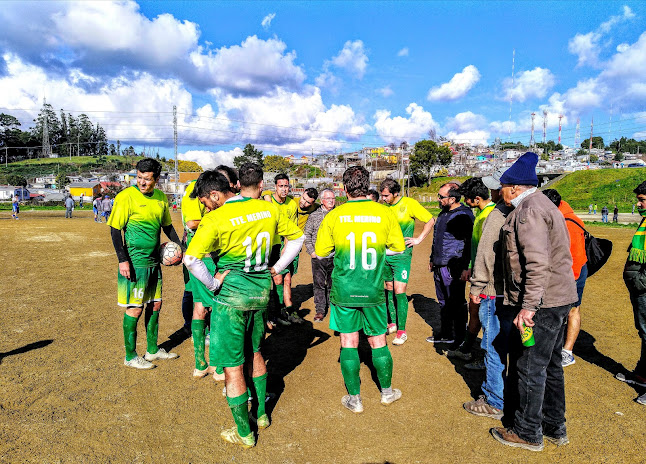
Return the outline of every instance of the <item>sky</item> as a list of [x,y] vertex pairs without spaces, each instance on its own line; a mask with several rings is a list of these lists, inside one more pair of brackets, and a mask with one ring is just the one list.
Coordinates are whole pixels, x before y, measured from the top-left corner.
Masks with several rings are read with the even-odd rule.
[[177,108],[179,158],[196,161],[206,168],[232,161],[249,142],[268,154],[292,155],[340,153],[405,141],[412,144],[433,134],[466,144],[492,143],[496,140],[529,143],[532,111],[535,115],[535,140],[542,141],[545,111],[546,139],[557,141],[560,117],[563,145],[574,146],[576,123],[580,120],[580,142],[589,136],[593,119],[595,133],[608,142],[621,136],[646,139],[646,1],[536,1],[517,2],[408,1],[244,2],[25,1],[1,3],[0,16],[0,111],[17,116],[25,128],[30,126],[43,101],[74,115],[85,113],[104,127],[110,142],[157,150],[164,156],[173,156],[173,105]]

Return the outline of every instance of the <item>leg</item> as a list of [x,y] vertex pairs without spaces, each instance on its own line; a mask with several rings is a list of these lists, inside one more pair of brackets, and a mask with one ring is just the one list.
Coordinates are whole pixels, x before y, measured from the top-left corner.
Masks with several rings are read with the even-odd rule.
[[208,369],[209,366],[205,358],[205,320],[207,311],[201,302],[195,302],[192,319],[191,328],[193,339],[195,362],[195,369],[193,373],[193,377],[202,377],[210,373]]
[[291,273],[284,274],[283,282],[284,286],[283,290],[284,294],[284,302],[287,313],[291,312],[292,303],[291,284],[292,277]]
[[[506,363],[507,351],[500,350],[502,343],[494,343],[498,337],[502,338],[500,321],[496,311],[496,300],[487,298],[481,301],[479,308],[479,318],[482,324],[483,333],[481,346],[485,353],[484,361],[485,363],[485,379],[482,385],[482,389],[486,399],[487,403],[496,408],[502,410],[504,405],[503,397],[504,383],[504,367]],[[501,360],[504,356],[505,363]]]
[[311,263],[312,267],[313,286],[314,300],[316,315],[321,315],[320,321],[327,312],[327,300],[326,275],[325,266],[321,259],[313,258]]
[[466,282],[460,280],[459,275],[460,270],[453,270],[451,273],[451,281],[449,287],[449,294],[446,305],[449,309],[449,316],[452,320],[456,343],[464,339],[466,331],[466,326],[468,318],[468,313],[467,304],[465,298],[465,294]]
[[341,369],[345,384],[349,394],[353,396],[360,394],[360,380],[359,376],[360,362],[358,353],[359,335],[357,331],[352,333],[340,333],[341,348],[340,359]]
[[245,379],[243,365],[232,367],[224,367],[225,380],[227,397],[227,402],[230,408],[237,427],[237,434],[243,439],[250,436],[253,440],[250,427],[248,412],[248,402],[249,396]]
[[390,321],[389,326],[397,327],[397,311],[394,296],[394,285],[392,280],[386,280],[384,283],[384,287],[386,295],[386,303],[389,317]]
[[439,334],[435,336],[435,338],[446,339],[453,339],[452,328],[452,319],[450,313],[449,303],[451,276],[446,267],[442,267],[433,269],[433,274],[437,299],[440,306],[440,314],[441,324]]
[[408,301],[406,292],[408,283],[395,280],[394,283],[395,301],[397,317],[397,335],[393,342],[394,345],[401,345],[407,341],[406,325],[408,312]]
[[132,307],[127,307],[124,313],[123,326],[125,353],[125,360],[130,361],[137,357],[136,349],[137,327],[138,320],[142,313],[143,307],[130,306]]
[[184,321],[184,325],[183,327],[185,331],[189,331],[191,328],[191,322],[193,318],[193,296],[191,291],[185,289],[183,296],[181,306],[182,313]]
[[638,334],[641,339],[641,354],[634,371],[636,375],[642,378],[646,378],[646,293],[638,294],[633,294],[631,291],[630,295],[633,306],[635,327],[637,328]]
[[572,307],[568,316],[567,329],[567,334],[563,349],[570,352],[573,350],[574,344],[579,334],[581,321],[580,316],[580,307]]

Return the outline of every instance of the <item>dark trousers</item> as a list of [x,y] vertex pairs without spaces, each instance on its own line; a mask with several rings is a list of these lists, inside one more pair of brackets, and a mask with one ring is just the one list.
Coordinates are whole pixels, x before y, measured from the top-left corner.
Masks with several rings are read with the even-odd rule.
[[[510,352],[508,378],[505,386],[504,421],[508,427],[513,416],[513,429],[522,439],[535,443],[543,441],[543,434],[559,438],[566,435],[565,418],[565,393],[561,351],[563,346],[565,326],[572,304],[558,307],[539,309],[533,319],[535,324],[533,330],[535,345],[531,347],[524,347],[520,340],[520,333],[516,328],[512,328],[509,343]],[[520,308],[514,308],[513,311],[518,312]]]
[[462,270],[452,268],[447,266],[433,268],[436,293],[437,298],[441,308],[441,324],[440,335],[444,338],[451,338],[454,333],[456,343],[460,343],[464,339],[468,317],[468,311],[465,296],[465,290],[466,282],[460,280]]
[[317,314],[326,314],[329,307],[329,300],[332,283],[332,277],[331,277],[334,266],[334,258],[313,258],[312,262],[313,288],[315,309]]
[[637,293],[633,291],[629,291],[631,302],[633,307],[635,327],[641,340],[641,355],[633,373],[642,377],[646,377],[646,293]]

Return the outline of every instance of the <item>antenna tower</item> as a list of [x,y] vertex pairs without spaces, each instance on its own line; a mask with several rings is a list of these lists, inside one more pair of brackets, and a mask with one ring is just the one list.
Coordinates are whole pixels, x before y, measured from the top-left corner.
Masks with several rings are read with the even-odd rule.
[[559,131],[558,140],[558,144],[561,144],[561,140],[562,126],[561,121],[563,117],[563,115],[561,114],[559,114]]
[[576,127],[574,144],[575,148],[580,148],[580,119],[581,118],[577,117],[577,122]]
[[543,134],[542,141],[544,145],[546,142],[546,136],[547,118],[547,114],[548,114],[547,110],[543,110]]
[[529,144],[531,148],[532,147],[535,145],[534,133],[535,115],[536,115],[533,111],[531,114],[531,135]]
[[591,151],[592,147],[593,129],[593,118],[592,116],[591,123],[590,139],[589,144],[589,152]]
[[51,154],[51,147],[49,142],[48,127],[48,114],[46,108],[46,100],[47,99],[43,98],[43,106],[44,114],[43,125],[42,146],[43,146],[42,150],[42,154],[44,158],[49,158]]

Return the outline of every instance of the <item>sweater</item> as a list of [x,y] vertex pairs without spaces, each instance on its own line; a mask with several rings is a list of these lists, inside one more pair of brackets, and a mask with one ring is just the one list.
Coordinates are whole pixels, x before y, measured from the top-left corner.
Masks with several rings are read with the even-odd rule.
[[[583,222],[574,212],[568,203],[562,200],[558,208],[566,219],[566,224],[570,239],[570,252],[572,256],[573,262],[572,268],[575,280],[579,278],[582,268],[587,262],[587,258],[585,244],[584,226]],[[577,222],[575,224],[571,222],[571,221]],[[581,227],[577,226],[578,223]]]
[[470,249],[474,217],[471,209],[461,203],[460,206],[452,210],[442,210],[438,216],[434,226],[433,242],[430,260],[434,267],[438,267],[450,265],[452,268],[465,270],[468,269],[471,256]]

